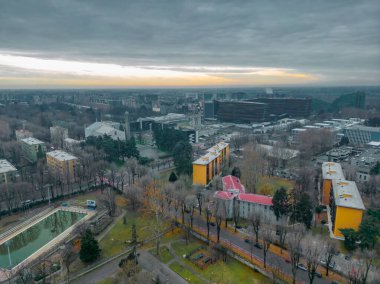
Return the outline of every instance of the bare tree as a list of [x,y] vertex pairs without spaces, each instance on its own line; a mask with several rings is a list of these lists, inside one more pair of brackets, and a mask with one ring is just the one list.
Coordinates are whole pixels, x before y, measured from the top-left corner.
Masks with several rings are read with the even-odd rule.
[[63,266],[66,268],[66,273],[67,283],[70,283],[70,266],[77,256],[78,255],[74,252],[72,244],[67,244],[63,250],[61,252],[61,257]]
[[276,222],[275,226],[278,237],[278,239],[280,247],[280,252],[282,255],[283,249],[285,249],[286,238],[289,231],[289,228],[287,218],[286,216],[281,216]]
[[115,192],[111,187],[107,187],[107,190],[104,191],[102,196],[100,199],[101,204],[108,210],[108,214],[112,217],[113,216],[115,216],[116,210],[116,196]]
[[216,222],[217,236],[217,242],[219,243],[220,238],[220,234],[222,221],[225,217],[225,212],[223,202],[224,204],[223,200],[219,199],[220,198],[215,198],[215,203],[214,214]]
[[189,195],[187,195],[185,199],[185,203],[186,211],[189,215],[190,219],[190,226],[192,229],[193,225],[193,217],[194,215],[197,202],[197,199],[195,195],[191,194]]
[[320,238],[314,237],[309,234],[302,241],[302,250],[304,257],[306,261],[306,265],[309,279],[309,283],[312,284],[316,275],[317,270],[322,252],[320,245],[321,241]]
[[268,221],[264,223],[266,224],[262,229],[262,234],[263,250],[263,254],[264,266],[266,269],[266,260],[268,251],[272,243],[273,243],[275,234],[273,230],[274,229],[271,224],[269,220],[266,220]]
[[234,198],[233,201],[233,214],[234,228],[235,232],[237,231],[237,227],[240,221],[240,201],[236,198]]
[[294,227],[293,226],[292,231],[289,235],[287,245],[288,243],[288,250],[290,259],[292,274],[292,284],[296,284],[296,278],[297,268],[299,264],[300,256],[301,258],[302,249],[301,242],[305,235],[306,231],[306,229],[302,226],[298,226],[300,227]]
[[242,177],[241,178],[243,185],[244,183],[248,192],[257,193],[257,185],[261,176],[265,175],[266,164],[266,160],[263,156],[263,151],[256,147],[252,144],[246,144],[244,148],[244,152],[243,159],[240,161],[239,166],[241,170]]
[[259,209],[255,208],[252,213],[250,217],[250,219],[251,225],[255,234],[256,240],[255,238],[255,243],[258,244],[259,234],[263,218],[263,214],[262,213]]
[[338,244],[336,240],[329,238],[326,240],[325,240],[322,242],[323,246],[322,253],[323,251],[322,258],[323,256],[325,263],[326,261],[326,276],[330,275],[329,274],[330,265],[332,261],[333,257],[338,251]]

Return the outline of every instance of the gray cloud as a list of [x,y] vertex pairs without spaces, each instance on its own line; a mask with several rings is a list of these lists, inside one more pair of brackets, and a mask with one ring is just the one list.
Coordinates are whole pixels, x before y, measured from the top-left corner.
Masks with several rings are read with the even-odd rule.
[[18,53],[48,58],[115,63],[128,65],[223,66],[259,66],[296,69],[304,72],[322,75],[326,82],[337,83],[376,83],[380,75],[380,2],[376,0],[360,1],[351,0],[297,1],[230,1],[179,1],[153,0],[149,1],[103,0],[1,0],[0,5],[0,53]]

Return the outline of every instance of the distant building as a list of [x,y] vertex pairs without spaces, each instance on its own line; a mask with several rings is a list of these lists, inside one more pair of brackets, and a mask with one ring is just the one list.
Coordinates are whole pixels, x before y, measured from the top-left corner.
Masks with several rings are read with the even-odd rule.
[[51,141],[51,142],[54,146],[55,147],[63,148],[64,144],[64,139],[67,138],[68,138],[68,129],[60,126],[52,126],[54,127],[50,127]]
[[214,108],[215,116],[218,120],[226,122],[246,123],[259,122],[263,122],[268,120],[268,114],[267,105],[262,103],[255,102],[241,101],[214,101]]
[[214,101],[214,107],[215,115],[220,121],[240,123],[246,123],[261,122],[288,117],[297,118],[305,118],[311,115],[311,98],[258,98],[242,101]]
[[45,143],[35,138],[31,137],[23,139],[21,141],[22,152],[26,159],[33,163],[44,156],[46,152],[46,148]]
[[205,102],[204,105],[204,118],[212,118],[210,119],[214,118],[214,102]]
[[15,180],[17,172],[17,169],[9,162],[7,160],[1,159],[0,162],[0,184],[7,184],[7,183]]
[[223,163],[229,160],[229,144],[224,142],[220,142],[211,148],[207,150],[207,153],[195,161],[193,163],[193,184],[206,186],[211,182],[214,177],[220,174]]
[[273,115],[271,114],[278,116],[283,115],[287,115],[294,118],[296,117],[303,118],[310,116],[311,112],[311,106],[312,98],[277,98],[262,98],[252,99],[248,101],[254,102],[263,103],[267,104],[268,108],[268,115]]
[[18,129],[20,130],[15,130],[15,132],[16,140],[19,141],[22,139],[30,137],[33,137],[33,133],[25,129]]
[[75,148],[73,147],[80,145],[81,142],[85,142],[83,140],[81,141],[82,140],[77,140],[70,138],[65,138],[64,141],[64,148],[71,151]]
[[60,176],[63,181],[73,181],[75,177],[75,168],[77,161],[77,157],[74,156],[66,152],[59,150],[54,150],[56,151],[49,152],[46,154],[47,160],[47,164],[50,170]]
[[373,141],[379,142],[380,140],[380,128],[378,127],[371,127],[359,125],[355,125],[345,128],[344,132],[347,137],[348,137],[349,141],[350,144],[357,145],[363,145]]
[[106,121],[102,122],[95,122],[87,127],[85,129],[85,135],[86,139],[91,136],[97,137],[106,135],[111,137],[114,140],[118,140],[125,141],[126,136],[124,131],[121,131],[120,128],[121,124],[116,122]]

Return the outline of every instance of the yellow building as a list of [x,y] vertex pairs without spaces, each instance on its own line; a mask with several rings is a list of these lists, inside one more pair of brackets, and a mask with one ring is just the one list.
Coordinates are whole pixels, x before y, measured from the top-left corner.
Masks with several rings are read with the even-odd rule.
[[205,186],[210,183],[215,176],[220,174],[222,166],[229,158],[229,143],[221,142],[207,150],[207,153],[193,162],[193,184]]
[[77,161],[77,157],[74,156],[70,154],[60,150],[54,150],[56,151],[49,152],[46,154],[47,160],[47,164],[50,170],[61,177],[61,179],[65,182],[69,181],[73,181],[75,177],[75,168]]
[[340,164],[339,163],[329,162],[324,162],[322,165],[322,197],[321,204],[324,205],[328,205],[330,201],[330,194],[332,186],[332,181],[335,180],[345,180],[345,178]]
[[351,181],[343,180],[332,180],[332,189],[330,192],[330,199],[329,206],[331,222],[331,230],[334,236],[340,238],[344,236],[340,231],[340,229],[345,229],[350,228],[356,230],[358,230],[362,220],[363,212],[365,208],[355,182]]

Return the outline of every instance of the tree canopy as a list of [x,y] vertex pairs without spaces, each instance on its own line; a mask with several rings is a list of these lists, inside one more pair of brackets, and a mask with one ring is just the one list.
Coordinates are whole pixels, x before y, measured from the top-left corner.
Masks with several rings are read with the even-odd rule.
[[276,191],[273,197],[272,201],[273,205],[273,209],[274,213],[276,216],[277,220],[281,217],[287,215],[289,210],[289,201],[287,192],[285,188],[282,187]]

